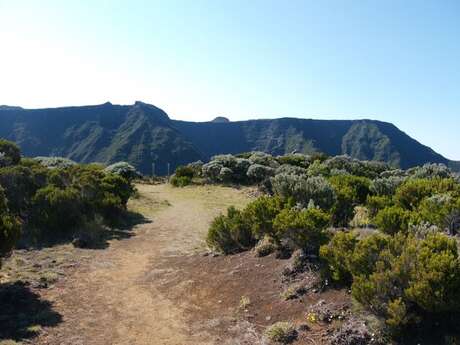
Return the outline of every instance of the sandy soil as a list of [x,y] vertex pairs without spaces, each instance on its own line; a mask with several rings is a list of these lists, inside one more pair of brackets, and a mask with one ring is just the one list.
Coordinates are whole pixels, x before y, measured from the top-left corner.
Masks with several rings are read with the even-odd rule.
[[[89,260],[64,280],[58,282],[54,287],[41,291],[42,298],[51,302],[54,310],[62,316],[62,322],[54,327],[45,328],[39,337],[33,340],[37,344],[84,345],[123,344],[162,345],[215,344],[215,337],[205,329],[193,329],[185,312],[188,302],[179,298],[172,300],[168,298],[166,291],[160,291],[163,285],[155,278],[160,272],[163,277],[180,272],[180,267],[164,267],[165,260],[192,255],[204,248],[203,240],[208,226],[213,217],[230,205],[243,205],[248,201],[247,190],[239,190],[222,187],[189,187],[177,190],[166,185],[139,185],[140,198],[132,201],[130,205],[131,209],[142,213],[153,222],[136,226],[134,237],[117,241],[112,241],[107,249],[92,252]],[[187,288],[187,281],[181,280],[175,288],[185,292]]]

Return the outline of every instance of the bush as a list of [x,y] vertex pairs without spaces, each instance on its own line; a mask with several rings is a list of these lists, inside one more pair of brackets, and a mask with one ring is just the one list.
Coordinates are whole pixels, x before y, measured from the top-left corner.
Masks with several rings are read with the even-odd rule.
[[307,155],[298,153],[293,153],[295,154],[289,154],[277,157],[277,161],[282,165],[280,166],[287,165],[298,167],[306,171],[310,165],[313,161],[312,157]]
[[267,236],[266,236],[260,240],[257,244],[254,249],[257,257],[263,257],[269,255],[275,251],[276,249],[276,245],[273,240]]
[[258,183],[268,178],[273,176],[275,173],[275,169],[262,165],[258,164],[254,164],[249,167],[247,171],[247,175],[250,181]]
[[428,179],[439,178],[443,179],[452,177],[453,175],[450,169],[444,164],[429,163],[420,167],[416,167],[409,169],[407,173],[413,178],[418,179]]
[[62,169],[70,167],[76,165],[77,163],[67,158],[61,157],[43,157],[40,156],[33,158],[37,161],[42,165],[48,168],[55,168]]
[[411,215],[409,211],[407,211],[402,208],[398,206],[391,206],[379,211],[375,218],[375,225],[383,232],[391,235],[396,233],[400,231],[407,231]]
[[382,178],[374,179],[371,184],[370,189],[375,195],[384,196],[394,195],[398,187],[405,181],[405,177],[393,176]]
[[8,206],[11,212],[16,215],[21,215],[25,216],[30,206],[31,199],[38,189],[46,185],[47,173],[42,171],[20,165],[11,166],[0,168],[0,185],[4,187],[4,192],[8,200]]
[[352,274],[351,276],[349,261],[358,242],[357,234],[350,232],[337,231],[334,235],[329,243],[320,247],[320,258],[325,263],[323,273],[327,277],[336,283],[351,284],[352,280]]
[[308,253],[317,254],[320,246],[327,242],[328,238],[324,230],[329,225],[330,217],[325,213],[319,209],[311,208],[300,211],[291,208],[282,210],[275,219],[273,225],[276,230],[277,236],[279,238],[286,238],[292,240],[297,247]]
[[280,174],[271,179],[274,193],[284,199],[292,198],[297,203],[306,206],[313,200],[314,204],[325,210],[329,209],[335,203],[335,194],[333,189],[329,182],[324,177],[312,177],[306,178],[301,176]]
[[228,154],[229,155],[220,155],[214,156],[210,162],[202,166],[202,175],[210,181],[215,182],[222,182],[245,183],[247,182],[247,171],[251,163],[248,159],[238,158],[232,155]]
[[297,338],[297,332],[293,324],[289,322],[277,322],[266,329],[265,336],[271,341],[280,343],[285,344],[289,343],[293,341]]
[[222,165],[214,161],[212,161],[208,163],[203,165],[202,170],[202,175],[207,179],[212,182],[216,182],[220,180],[219,179],[220,172],[223,167]]
[[[9,252],[13,247],[16,242],[19,238],[20,232],[20,224],[14,216],[10,214],[7,204],[7,200],[4,193],[2,188],[0,186],[0,258]],[[1,260],[0,265],[1,267]]]
[[353,217],[355,207],[361,204],[364,204],[370,192],[370,180],[364,177],[349,175],[338,175],[330,178],[330,182],[334,189],[336,198],[332,211],[333,219],[333,224],[336,226],[347,226]]
[[19,164],[21,157],[20,151],[18,146],[14,143],[13,142],[2,139],[0,139],[0,167],[15,165]]
[[227,211],[227,215],[221,215],[215,218],[211,224],[210,228],[209,228],[206,240],[208,246],[212,249],[225,254],[230,254],[251,248],[255,243],[248,221],[243,217],[242,212],[230,206]]
[[184,166],[180,166],[176,168],[175,173],[174,175],[177,177],[187,177],[190,179],[192,179],[194,177],[195,173],[192,167]]
[[126,179],[119,175],[107,174],[100,181],[100,185],[101,195],[95,204],[96,208],[99,212],[109,223],[113,223],[114,220],[120,216],[122,212],[126,210],[126,206],[129,199],[134,193],[134,188]]
[[135,168],[135,167],[130,164],[126,162],[118,162],[108,166],[105,168],[105,172],[114,174],[119,175],[126,179],[130,181],[136,178],[142,177],[141,176],[141,175]]
[[192,178],[188,176],[177,176],[175,175],[171,177],[170,182],[174,187],[184,187],[191,184],[192,182]]
[[83,222],[82,201],[77,190],[73,188],[60,189],[54,186],[50,185],[49,186],[39,189],[32,200],[33,204],[31,224],[35,227],[41,230],[44,235],[53,235],[64,234],[75,228]]
[[413,210],[417,208],[424,199],[433,195],[456,191],[458,193],[460,185],[452,179],[443,179],[435,178],[433,179],[409,179],[396,190],[395,196],[395,200],[398,205],[408,210]]
[[249,203],[243,212],[244,217],[250,225],[252,233],[256,239],[262,239],[267,235],[279,243],[279,239],[273,225],[274,220],[284,207],[285,203],[278,197],[271,197],[263,196]]
[[287,164],[284,164],[275,170],[275,175],[281,174],[292,175],[305,176],[306,178],[307,173],[307,169],[298,166]]
[[366,206],[369,211],[369,214],[370,218],[374,218],[380,210],[381,210],[387,207],[392,206],[393,202],[391,197],[389,196],[377,196],[369,195],[367,198],[366,202]]
[[455,313],[460,311],[460,264],[455,240],[438,233],[432,233],[423,238],[417,238],[411,235],[407,236],[399,235],[395,237],[387,237],[387,243],[383,245],[383,249],[375,250],[373,254],[366,253],[364,257],[368,263],[368,269],[355,275],[352,290],[353,296],[366,307],[385,318],[388,327],[394,332],[398,332],[406,325],[421,321],[429,321],[441,317],[446,313]]
[[251,156],[249,158],[250,163],[253,164],[257,164],[262,165],[273,168],[275,169],[279,167],[280,164],[278,162],[274,157],[269,154],[262,152],[253,152]]
[[220,182],[228,183],[232,182],[234,179],[234,174],[233,170],[227,167],[222,167],[221,169],[218,177]]

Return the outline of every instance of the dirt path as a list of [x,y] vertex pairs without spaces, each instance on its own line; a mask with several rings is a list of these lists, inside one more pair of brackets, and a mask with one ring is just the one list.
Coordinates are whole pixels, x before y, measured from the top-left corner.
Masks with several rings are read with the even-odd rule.
[[[158,273],[166,274],[165,269],[156,268],[161,261],[173,256],[186,255],[203,247],[203,239],[209,223],[213,217],[230,205],[244,205],[248,199],[244,191],[220,187],[199,187],[176,189],[163,185],[139,185],[140,198],[132,202],[130,207],[142,213],[153,222],[137,226],[134,236],[127,240],[113,241],[108,249],[91,252],[90,264],[81,267],[67,279],[42,294],[53,303],[55,311],[63,315],[63,322],[56,327],[45,329],[44,333],[36,340],[37,344],[82,345],[120,344],[163,345],[213,344],[211,336],[205,332],[194,332],[185,320],[184,307],[181,300],[168,300],[156,287],[155,278]],[[182,281],[184,290],[187,284]]]

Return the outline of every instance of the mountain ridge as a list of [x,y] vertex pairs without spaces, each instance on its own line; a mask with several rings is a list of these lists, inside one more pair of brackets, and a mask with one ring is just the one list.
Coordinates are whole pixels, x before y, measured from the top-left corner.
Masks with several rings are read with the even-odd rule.
[[207,160],[215,154],[251,151],[262,151],[277,155],[295,151],[304,153],[323,152],[330,155],[346,154],[359,159],[385,161],[397,167],[405,168],[426,163],[443,163],[459,170],[460,162],[451,161],[406,134],[391,123],[370,119],[348,120],[324,120],[283,117],[275,119],[259,119],[240,121],[218,121],[194,122],[171,119],[165,111],[153,105],[138,101],[131,105],[116,105],[109,102],[96,105],[33,109],[5,106],[0,106],[0,136],[17,142],[26,156],[38,156],[53,155],[66,157],[81,162],[99,162],[107,164],[122,160],[130,162],[143,173],[151,173],[154,165],[157,174],[166,174],[170,163],[170,170],[179,165],[198,160]]

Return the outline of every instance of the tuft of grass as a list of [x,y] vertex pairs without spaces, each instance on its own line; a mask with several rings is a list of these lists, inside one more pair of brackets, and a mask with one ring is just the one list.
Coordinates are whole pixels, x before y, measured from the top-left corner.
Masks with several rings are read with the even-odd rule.
[[282,299],[287,300],[295,299],[297,296],[297,287],[293,286],[289,286],[286,290],[283,291],[280,295]]
[[265,332],[265,336],[271,341],[278,343],[285,344],[289,344],[297,338],[297,331],[294,325],[290,322],[277,322],[267,328]]
[[240,302],[239,304],[239,308],[243,310],[247,309],[251,303],[250,298],[246,296],[241,296]]

